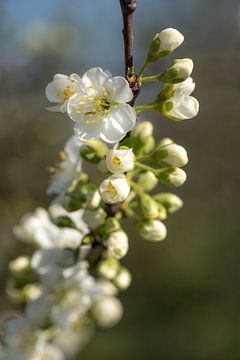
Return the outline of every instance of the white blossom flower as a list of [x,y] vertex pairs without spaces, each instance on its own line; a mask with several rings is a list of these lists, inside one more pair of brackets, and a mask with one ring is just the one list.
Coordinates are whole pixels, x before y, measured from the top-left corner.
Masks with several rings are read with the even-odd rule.
[[128,242],[128,238],[125,232],[121,230],[120,231],[112,232],[104,243],[107,246],[108,250],[108,255],[111,256],[116,257],[114,258],[120,259],[124,257],[127,254],[129,246]]
[[80,91],[80,77],[75,74],[71,74],[70,76],[59,74],[55,74],[53,80],[53,81],[48,84],[46,88],[46,95],[49,101],[58,104],[54,106],[46,109],[52,111],[56,111],[67,112],[67,106],[71,97]]
[[84,212],[83,219],[87,224],[90,229],[93,230],[97,229],[97,228],[105,223],[107,214],[106,213],[102,208],[99,208],[95,210],[85,210]]
[[95,320],[99,326],[106,327],[111,327],[115,325],[121,318],[123,313],[123,308],[121,303],[117,298],[109,296],[105,296],[107,297],[100,298],[95,304],[92,310],[92,314]]
[[21,219],[20,224],[14,228],[15,235],[22,241],[31,242],[35,243],[39,247],[44,249],[53,248],[70,248],[74,249],[78,247],[81,243],[82,238],[86,233],[86,224],[82,227],[81,231],[73,228],[60,228],[53,223],[50,218],[48,213],[45,209],[41,208],[37,208],[33,214],[27,214]]
[[195,87],[195,83],[194,83],[192,78],[188,78],[188,79],[181,83],[173,85],[173,97],[167,100],[165,104],[166,106],[164,112],[163,110],[164,115],[176,121],[182,121],[180,120],[190,119],[194,117],[198,114],[199,108],[199,103],[197,99],[190,95],[193,91]]
[[177,30],[173,28],[167,28],[158,33],[157,33],[154,39],[159,39],[160,41],[160,46],[158,50],[158,53],[167,52],[171,52],[181,45],[182,44],[184,40],[184,36]]
[[119,173],[131,171],[134,167],[134,155],[132,149],[113,149],[108,151],[106,158],[106,162],[108,170],[113,173]]
[[51,183],[48,188],[47,192],[49,195],[54,194],[63,195],[70,189],[76,185],[79,179],[81,173],[82,161],[80,154],[80,147],[83,145],[81,141],[74,136],[72,136],[67,142],[64,148],[64,152],[62,154],[63,158],[62,162],[58,164],[57,168],[56,168],[51,180]]
[[133,95],[128,83],[124,78],[119,76],[113,77],[110,72],[104,71],[100,68],[92,68],[85,73],[82,78],[78,81],[79,85],[80,91],[70,98],[68,105],[68,113],[71,119],[76,122],[75,131],[80,140],[95,139],[100,138],[109,143],[117,143],[124,137],[126,133],[133,129],[136,121],[136,114],[134,109],[126,103],[132,100]]
[[124,174],[120,174],[116,173],[106,179],[100,184],[99,191],[103,201],[107,203],[111,204],[124,201],[128,196],[130,191],[130,187],[128,183]]

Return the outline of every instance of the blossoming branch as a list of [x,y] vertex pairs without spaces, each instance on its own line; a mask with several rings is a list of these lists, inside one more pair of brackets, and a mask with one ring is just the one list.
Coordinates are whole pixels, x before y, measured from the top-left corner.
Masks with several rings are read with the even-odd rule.
[[[172,192],[155,192],[159,183],[178,188],[186,181],[186,173],[182,168],[189,162],[186,150],[168,137],[156,142],[153,136],[153,124],[144,120],[144,111],[156,111],[161,115],[178,122],[195,117],[199,109],[198,100],[191,95],[196,86],[191,76],[194,62],[188,58],[172,60],[170,67],[150,76],[144,76],[145,71],[151,64],[169,56],[183,43],[184,37],[178,30],[169,28],[161,31],[152,39],[144,64],[137,74],[133,70],[132,16],[137,2],[120,0],[124,22],[124,29],[126,77],[115,76],[99,67],[90,69],[81,76],[74,73],[70,75],[56,74],[46,88],[47,99],[54,104],[48,110],[63,113],[67,120],[73,121],[74,134],[66,143],[58,164],[50,169],[52,174],[47,193],[53,197],[48,209],[38,208],[32,213],[24,215],[14,230],[16,237],[31,246],[33,255],[19,257],[9,263],[10,275],[7,285],[7,292],[11,299],[21,306],[22,313],[6,320],[4,324],[0,360],[56,360],[73,359],[81,348],[91,337],[96,326],[111,327],[119,321],[123,313],[123,307],[118,297],[119,292],[125,290],[130,286],[132,279],[130,272],[121,262],[128,252],[131,241],[124,229],[124,218],[130,218],[140,236],[147,241],[157,242],[165,239],[168,233],[164,220],[182,207],[183,201]],[[150,103],[134,105],[140,90],[144,92],[144,84],[156,81],[159,85],[159,92]],[[93,165],[101,180],[96,177],[91,178],[86,171],[86,163]]]

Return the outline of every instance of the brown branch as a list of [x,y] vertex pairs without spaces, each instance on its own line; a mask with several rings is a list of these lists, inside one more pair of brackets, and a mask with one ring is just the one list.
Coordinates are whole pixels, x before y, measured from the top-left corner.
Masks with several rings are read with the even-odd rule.
[[138,95],[140,91],[140,84],[137,77],[134,73],[134,69],[133,54],[134,46],[133,23],[133,14],[136,9],[137,3],[136,5],[136,0],[120,0],[121,7],[123,19],[123,32],[124,42],[125,64],[125,76],[128,81],[131,88],[134,96],[132,101],[131,101],[130,105],[133,106]]

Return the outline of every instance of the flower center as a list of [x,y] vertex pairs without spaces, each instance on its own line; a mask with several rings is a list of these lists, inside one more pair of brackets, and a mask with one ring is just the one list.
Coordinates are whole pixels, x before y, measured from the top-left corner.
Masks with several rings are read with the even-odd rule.
[[[84,116],[84,121],[85,119],[86,124],[94,124],[103,119],[108,115],[111,107],[115,105],[115,104],[110,98],[110,96],[105,87],[98,87],[98,94],[84,95],[80,98],[80,102],[81,103],[76,106],[76,113]],[[92,84],[86,88],[91,91],[93,88]],[[97,86],[99,84],[95,84],[97,88]]]
[[[70,85],[67,85],[63,92],[61,92],[57,93],[57,96],[62,97],[62,101],[59,102],[59,104],[60,106],[64,104],[66,100],[67,100],[76,93]],[[73,79],[71,82],[75,82]]]
[[116,165],[120,165],[121,163],[121,161],[119,157],[115,156],[114,155],[112,162]]
[[111,181],[110,180],[107,186],[108,190],[113,191],[115,191],[115,187],[113,185]]

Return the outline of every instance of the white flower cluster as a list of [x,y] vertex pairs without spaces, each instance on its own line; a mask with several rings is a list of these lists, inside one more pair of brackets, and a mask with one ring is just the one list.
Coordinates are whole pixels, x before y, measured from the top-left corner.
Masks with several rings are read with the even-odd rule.
[[[133,107],[128,103],[136,100],[127,80],[120,76],[113,77],[110,73],[99,68],[90,69],[81,77],[75,74],[69,76],[57,74],[45,90],[49,101],[55,103],[49,110],[65,113],[75,122],[75,135],[69,139],[60,155],[60,163],[51,168],[52,178],[47,193],[55,196],[48,210],[37,208],[33,213],[25,215],[14,229],[17,238],[33,247],[32,257],[22,256],[10,262],[9,267],[11,276],[7,284],[7,294],[15,301],[24,306],[22,315],[6,320],[3,329],[3,342],[0,348],[0,360],[61,360],[73,358],[92,335],[95,325],[110,327],[116,324],[122,316],[123,308],[117,296],[120,290],[126,290],[131,285],[131,273],[119,262],[128,254],[129,240],[120,223],[127,217],[135,223],[137,231],[144,239],[155,242],[165,239],[167,231],[164,221],[168,216],[181,208],[183,203],[179,197],[169,192],[150,194],[160,182],[175,187],[181,186],[186,181],[186,174],[182,167],[188,164],[188,156],[185,149],[167,137],[156,144],[153,135],[153,126],[148,120],[136,124],[136,114],[146,110],[156,110],[176,121],[194,117],[198,111],[198,101],[191,96],[195,86],[191,76],[193,64],[190,59],[176,59],[168,70],[155,76],[143,77],[144,70],[151,63],[172,53],[183,41],[183,36],[176,29],[164,29],[152,41],[146,61],[136,78],[139,86],[143,86],[144,82],[159,81],[164,83],[162,90],[150,105]],[[96,171],[92,179],[84,170],[84,162],[94,164]],[[99,179],[103,174],[108,177]]]

